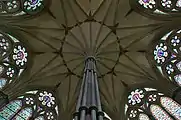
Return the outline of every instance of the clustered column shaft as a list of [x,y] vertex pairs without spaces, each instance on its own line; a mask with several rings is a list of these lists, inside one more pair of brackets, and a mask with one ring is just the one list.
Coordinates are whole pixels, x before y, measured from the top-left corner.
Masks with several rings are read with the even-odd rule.
[[101,105],[99,92],[99,88],[97,79],[96,62],[94,58],[93,57],[89,57],[85,62],[85,65],[83,79],[80,92],[78,99],[77,105],[76,107],[76,111],[74,119],[77,120],[103,120],[103,117],[104,115],[102,111]]

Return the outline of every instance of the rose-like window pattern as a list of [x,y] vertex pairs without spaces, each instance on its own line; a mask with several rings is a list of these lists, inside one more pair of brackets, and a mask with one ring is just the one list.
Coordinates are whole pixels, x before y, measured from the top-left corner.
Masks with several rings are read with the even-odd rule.
[[157,64],[161,64],[165,62],[167,57],[169,53],[168,52],[168,47],[163,43],[159,43],[161,44],[157,45],[154,51],[154,58],[157,62]]
[[0,89],[2,89],[12,82],[16,80],[19,75],[23,72],[27,65],[28,59],[28,53],[25,46],[17,39],[11,35],[7,33],[0,32],[0,57],[1,61],[0,66]]
[[10,78],[13,78],[15,76],[15,72],[14,68],[10,67],[7,69],[6,75]]
[[170,9],[172,8],[172,1],[170,0],[161,0],[161,5],[163,8]]
[[1,82],[0,86],[1,90],[6,84],[10,83],[9,84],[14,80],[15,80],[18,74],[19,70],[13,65],[7,62],[3,62],[5,63],[0,63],[1,69],[2,70],[0,76],[1,80],[0,78],[0,84]]
[[1,0],[0,5],[0,15],[4,15],[5,17],[10,16],[15,16],[30,15],[34,15],[40,12],[44,9],[48,2],[47,0]]
[[[46,101],[46,96],[53,98],[53,96],[55,96],[54,92],[50,90],[48,91],[45,90],[47,89],[41,89],[41,91],[39,87],[39,90],[34,90],[28,91],[21,95],[16,98],[10,102],[5,106],[2,108],[0,108],[0,119],[3,118],[3,120],[29,120],[30,118],[34,120],[59,120],[58,117],[59,112],[58,111],[58,106],[55,101],[57,101],[57,97],[53,99],[55,105],[50,108],[43,106],[42,105],[43,100]],[[39,100],[40,94],[44,97],[43,98]],[[47,102],[46,106],[48,104]],[[49,87],[48,89],[50,89]],[[10,109],[12,110],[9,110]]]
[[6,11],[12,13],[18,11],[20,8],[20,1],[16,0],[11,0],[13,1],[8,1],[6,4]]
[[28,54],[25,48],[26,47],[24,47],[21,45],[16,45],[13,51],[12,59],[14,60],[16,65],[22,68],[23,67],[26,65],[27,61]]
[[53,111],[46,111],[45,119],[48,120],[57,120],[56,117],[56,113]]
[[138,112],[139,111],[133,110],[131,110],[130,115],[131,118],[135,118],[137,116]]
[[[159,92],[155,89],[151,88],[146,88],[140,89],[140,88],[138,89],[133,89],[128,96],[128,101],[125,107],[126,120],[153,120],[157,119],[160,120],[164,119],[165,120],[169,119],[172,120],[171,117],[171,116],[177,119],[177,120],[180,119],[180,114],[181,106],[175,101],[170,98],[165,96],[163,93]],[[131,97],[129,97],[134,95],[138,96],[140,96],[136,94],[145,95],[141,97],[136,97],[138,101],[142,101],[144,102],[139,102],[139,104],[135,102],[133,102],[137,104],[136,105],[132,104],[129,103]],[[140,92],[141,91],[143,92]]]
[[39,95],[39,98],[38,98],[40,102],[41,102],[43,106],[51,107],[55,105],[55,97],[51,94],[53,93],[49,93],[45,91],[43,93],[42,91]]
[[30,95],[28,95],[24,97],[23,100],[24,105],[26,105],[30,106],[35,104],[35,100],[34,96]]
[[23,7],[24,5],[24,10],[29,14],[33,14],[40,11],[44,8],[45,2],[45,0],[24,0]]
[[[147,59],[154,59],[153,63],[161,74],[165,77],[171,81],[172,81],[178,85],[181,86],[181,61],[180,57],[181,49],[181,40],[180,42],[181,30],[179,29],[174,30],[170,31],[157,40],[158,41],[154,44],[152,49],[150,53],[149,54],[150,58]],[[152,56],[154,57],[151,57]]]
[[173,19],[173,15],[174,16],[176,17],[181,16],[181,0],[130,0],[130,4],[133,9],[137,12],[153,18],[154,19]]
[[156,7],[156,3],[155,0],[139,0],[139,4],[143,6],[144,6],[144,8],[154,9]]
[[143,96],[144,98],[144,94],[143,90],[137,89],[136,90],[131,92],[132,93],[128,96],[128,100],[129,104],[133,105],[140,104],[142,101]]

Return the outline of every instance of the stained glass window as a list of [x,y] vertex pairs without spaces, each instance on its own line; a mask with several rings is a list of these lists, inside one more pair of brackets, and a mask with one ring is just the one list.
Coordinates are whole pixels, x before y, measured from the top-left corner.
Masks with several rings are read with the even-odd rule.
[[22,110],[12,119],[15,120],[22,120],[20,119],[25,120],[29,120],[29,119],[32,115],[32,108],[26,108]]
[[22,105],[22,101],[18,100],[13,101],[11,102],[1,109],[0,110],[0,118],[3,120],[12,119],[13,116],[21,109]]
[[28,120],[31,118],[35,119],[36,120],[58,120],[58,109],[56,95],[55,97],[54,92],[45,90],[34,90],[36,91],[31,91],[27,92],[21,96],[17,97],[17,99],[12,101],[8,104],[2,108],[0,110],[0,119],[3,120],[8,120],[10,119],[15,120],[19,120],[23,119],[24,120]]
[[170,0],[130,0],[131,6],[136,11],[140,12],[145,13],[148,15],[156,17],[160,17],[164,18],[172,16],[176,16],[176,15],[180,14],[181,10],[181,0],[174,0],[176,1]]
[[142,114],[142,112],[139,116],[139,120],[150,120],[148,116],[146,114]]
[[17,79],[17,77],[19,77],[26,67],[27,66],[28,58],[28,53],[25,46],[17,39],[11,35],[7,33],[0,32],[0,67],[0,90],[1,90],[9,84]]
[[171,114],[177,119],[180,120],[181,118],[181,106],[177,103],[171,99],[167,97],[161,97],[160,101],[161,101],[162,106]]
[[33,15],[38,13],[42,11],[45,7],[47,3],[47,0],[1,0],[0,3],[0,15],[7,16],[16,16],[29,15]]
[[129,93],[128,97],[128,101],[125,107],[125,113],[128,120],[149,120],[153,119],[162,120],[173,120],[173,116],[174,117],[179,120],[181,119],[180,112],[181,114],[181,107],[178,103],[174,101],[170,98],[165,96],[164,94],[159,92],[155,89],[149,88],[145,88],[141,89],[139,88],[134,90],[133,90]]
[[151,105],[150,108],[151,113],[152,111],[152,115],[156,118],[154,119],[163,120],[174,120],[172,119],[171,118],[162,108],[157,105]]
[[181,34],[181,30],[179,29],[175,29],[177,30],[172,30],[167,33],[160,38],[153,46],[153,51],[152,49],[149,56],[153,56],[149,58],[150,60],[154,58],[153,65],[156,65],[157,69],[159,70],[162,75],[171,81],[172,81],[178,85],[181,86],[181,61],[180,57],[181,51],[181,40],[180,36]]

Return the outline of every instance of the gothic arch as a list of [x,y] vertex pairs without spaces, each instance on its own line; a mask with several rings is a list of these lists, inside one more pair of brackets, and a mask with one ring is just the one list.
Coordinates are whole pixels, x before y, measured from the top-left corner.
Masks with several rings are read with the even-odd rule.
[[23,93],[16,96],[17,97],[12,98],[9,100],[10,102],[0,109],[0,117],[2,120],[11,119],[26,119],[45,120],[59,120],[59,109],[58,104],[59,106],[59,101],[57,95],[58,95],[54,89],[48,88],[34,87],[30,87],[32,88]]
[[11,21],[14,20],[18,19],[23,18],[23,19],[36,16],[40,14],[46,9],[48,9],[49,4],[50,6],[50,1],[48,0],[1,0],[0,3],[0,17],[3,21],[3,19],[7,20],[7,19]]
[[129,93],[125,107],[125,111],[126,119],[129,120],[134,120],[136,119],[141,120],[160,119],[170,119],[170,120],[174,119],[178,120],[180,119],[179,112],[181,110],[181,106],[176,102],[170,98],[166,96],[161,92],[157,91],[157,89],[151,88],[135,88],[137,89],[132,89]]
[[1,60],[0,67],[1,68],[0,71],[1,76],[0,83],[0,90],[3,91],[7,88],[9,84],[16,82],[16,81],[20,76],[22,73],[27,67],[29,60],[29,53],[27,49],[27,46],[22,43],[24,42],[22,42],[14,36],[9,32],[5,32],[1,31],[0,34],[0,50],[1,48],[0,59]]
[[154,19],[163,20],[170,20],[175,19],[179,17],[180,17],[181,13],[181,1],[179,0],[173,0],[175,1],[169,0],[130,0],[130,4],[132,9],[133,9],[137,12],[145,16],[150,17]]
[[164,30],[154,38],[153,42],[150,43],[150,47],[148,52],[147,57],[153,67],[157,69],[156,72],[158,72],[165,78],[169,80],[178,86],[181,86],[181,81],[180,77],[181,71],[180,50],[181,46],[180,45],[180,29],[178,28],[170,28],[166,30]]

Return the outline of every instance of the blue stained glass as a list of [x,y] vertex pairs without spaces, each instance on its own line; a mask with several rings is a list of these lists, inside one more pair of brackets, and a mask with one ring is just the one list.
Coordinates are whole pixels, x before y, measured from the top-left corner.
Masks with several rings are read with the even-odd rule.
[[160,48],[157,52],[158,57],[160,57],[164,56],[164,51],[161,49]]
[[7,80],[3,78],[0,78],[0,89],[2,89],[6,84]]
[[0,120],[8,120],[12,119],[13,116],[20,110],[22,106],[22,102],[20,100],[17,100],[13,101],[8,104],[0,110],[0,115],[2,119]]
[[150,110],[152,114],[156,120],[173,120],[160,106],[156,105],[151,105],[150,108]]
[[15,116],[15,113],[7,108],[8,109],[4,109],[4,111],[0,112],[0,120],[5,120],[9,119],[13,117],[14,114]]
[[33,5],[37,4],[38,2],[38,0],[32,0],[31,3]]
[[177,119],[180,120],[181,120],[181,106],[170,98],[166,97],[161,97],[160,102],[161,100],[161,103],[166,110],[173,116]]
[[181,86],[181,74],[174,76],[174,78],[178,85]]
[[29,120],[29,119],[32,115],[32,108],[26,108],[22,110],[12,119],[15,120]]

